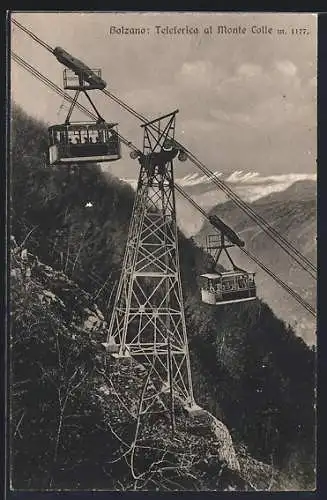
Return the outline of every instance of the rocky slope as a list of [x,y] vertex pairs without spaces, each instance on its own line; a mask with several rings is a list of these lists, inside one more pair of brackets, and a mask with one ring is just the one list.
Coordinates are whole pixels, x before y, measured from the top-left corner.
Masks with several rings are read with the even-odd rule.
[[171,435],[167,395],[158,398],[151,413],[142,415],[140,402],[146,386],[148,396],[153,391],[146,367],[131,359],[119,360],[110,357],[101,346],[106,337],[107,326],[103,315],[89,294],[81,289],[63,273],[42,263],[12,238],[11,261],[11,330],[12,360],[11,373],[12,395],[11,415],[12,471],[12,485],[14,489],[78,489],[191,490],[276,489],[284,477],[269,466],[254,460],[241,449],[238,456],[226,426],[207,411],[198,416],[189,416],[176,400],[176,433]]

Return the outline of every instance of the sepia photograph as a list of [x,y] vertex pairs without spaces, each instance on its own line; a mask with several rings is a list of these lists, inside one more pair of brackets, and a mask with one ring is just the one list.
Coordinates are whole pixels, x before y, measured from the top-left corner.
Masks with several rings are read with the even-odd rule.
[[317,142],[317,17],[316,13],[12,11],[8,15],[8,72],[7,133],[9,190],[8,223],[8,455],[9,487],[11,491],[66,491],[241,492],[312,491],[316,490]]

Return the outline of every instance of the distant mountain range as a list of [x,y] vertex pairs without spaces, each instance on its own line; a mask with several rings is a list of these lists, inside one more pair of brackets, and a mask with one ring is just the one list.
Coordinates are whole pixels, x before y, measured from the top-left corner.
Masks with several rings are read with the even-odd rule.
[[[308,179],[304,181],[297,181],[285,190],[272,193],[251,203],[251,207],[299,250],[304,255],[316,265],[316,182]],[[315,306],[316,296],[316,282],[310,275],[303,270],[243,212],[230,201],[216,206],[209,212],[219,216],[226,223],[230,225],[245,242],[247,248],[312,305]],[[249,261],[238,249],[233,249],[232,254],[238,265],[246,269],[256,271],[258,290],[258,295],[271,306],[276,315],[292,326],[301,337],[309,344],[315,343],[315,322],[313,317],[308,313],[288,294],[257,266]],[[209,223],[205,222],[195,238],[198,244],[202,246],[205,242],[206,235],[213,232]]]
[[[236,171],[231,173],[214,172],[217,177],[227,183],[244,201],[253,202],[261,198],[268,196],[273,193],[283,192],[291,186],[301,182],[315,185],[316,178],[316,174],[306,174],[296,173],[265,176],[257,172]],[[201,207],[207,211],[216,205],[228,201],[226,195],[213,184],[210,178],[199,173],[191,173],[183,177],[175,178],[176,183],[182,187]],[[177,216],[179,225],[186,235],[190,236],[196,234],[201,228],[203,221],[202,216],[183,198],[177,192]],[[124,181],[128,183],[135,189],[137,182],[136,178],[131,179],[125,178]]]
[[[236,189],[239,195],[243,192],[243,197],[248,201],[254,201],[259,198],[267,195],[273,192],[283,191],[298,181],[312,181],[316,180],[316,174],[301,174],[297,173],[285,174],[279,174],[266,176],[256,172],[236,171],[230,174],[219,172],[214,172],[215,176],[227,183],[233,185],[232,188]],[[175,180],[184,188],[196,195],[206,193],[215,189],[211,179],[204,175],[197,173],[191,173],[182,178]]]

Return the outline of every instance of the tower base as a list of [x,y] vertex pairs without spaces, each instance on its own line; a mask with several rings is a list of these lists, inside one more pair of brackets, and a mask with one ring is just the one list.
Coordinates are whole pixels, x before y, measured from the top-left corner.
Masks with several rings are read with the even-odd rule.
[[193,405],[187,405],[187,404],[183,406],[189,416],[193,417],[197,417],[206,414],[206,411],[201,407],[195,403],[191,404]]
[[111,356],[117,359],[122,359],[131,358],[131,356],[129,352],[128,351],[124,351],[126,352],[124,353],[115,352],[111,353]]
[[126,348],[124,353],[120,353],[119,345],[115,343],[115,341],[110,338],[109,337],[109,341],[101,344],[110,355],[115,358],[130,358],[131,356],[128,350]]
[[[190,404],[189,402],[184,401],[179,397],[177,395],[177,397],[183,408],[187,413],[190,416],[195,417],[200,416],[206,413],[206,411],[201,407],[194,402]],[[162,385],[161,390],[162,393],[167,393],[170,391],[170,387],[168,382],[166,382]]]

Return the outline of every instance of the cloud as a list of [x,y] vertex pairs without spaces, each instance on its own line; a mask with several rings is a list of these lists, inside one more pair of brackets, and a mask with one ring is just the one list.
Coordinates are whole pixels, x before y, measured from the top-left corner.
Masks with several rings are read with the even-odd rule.
[[179,85],[184,89],[194,91],[198,90],[203,91],[212,87],[214,76],[214,67],[212,62],[204,60],[197,60],[199,61],[187,62],[183,63],[181,67],[177,72],[175,76],[175,82]]
[[317,77],[315,77],[317,76],[313,77],[309,80],[308,84],[309,86],[314,88],[316,91],[317,85]]
[[256,64],[244,63],[246,64],[241,64],[237,70],[237,74],[241,76],[242,77],[254,77],[262,74],[263,71],[261,66]]
[[298,127],[309,123],[313,126],[315,119],[315,89],[311,80],[300,78],[297,67],[291,60],[279,59],[265,68],[259,65],[246,62],[239,65],[232,75],[216,86],[217,104],[210,109],[211,116],[225,123],[234,124],[238,126],[243,123],[256,128],[263,127],[268,135],[277,126],[285,127],[285,134],[289,133],[286,129],[289,123],[295,124],[298,120]]
[[278,71],[282,73],[284,75],[290,77],[294,77],[297,73],[297,68],[295,64],[291,61],[287,60],[282,60],[284,61],[276,61],[275,65]]
[[[109,36],[108,29],[111,25],[148,26],[185,23],[194,25],[194,14],[138,14],[89,13],[84,15],[74,13],[21,13],[14,16],[52,46],[59,45],[89,65],[101,68],[109,90],[146,117],[153,118],[177,108],[181,111],[177,117],[177,138],[183,133],[183,142],[212,169],[222,168],[226,171],[240,169],[259,169],[264,172],[292,171],[295,163],[297,170],[314,169],[316,110],[316,41],[314,37],[259,38],[252,36],[240,37],[169,37],[152,35],[145,37]],[[63,120],[63,112],[58,117],[58,110],[62,102],[62,98],[55,95],[13,64],[11,89],[16,100],[28,112],[53,123]],[[12,48],[37,67],[40,71],[61,86],[62,69],[50,53],[28,39],[17,29],[13,29]],[[102,95],[94,99],[106,119],[119,122],[121,134],[140,145],[143,136],[138,121],[131,117],[117,105]],[[280,23],[304,22],[315,34],[315,20],[314,16],[252,14],[243,16],[242,22],[250,24]],[[241,22],[239,14],[201,14],[197,18],[199,24],[233,24]],[[119,176],[123,170],[135,172],[134,163],[125,157],[115,165]],[[194,171],[189,161],[179,167],[185,174]],[[307,151],[312,151],[312,159],[308,156]]]
[[122,97],[125,102],[133,103],[134,108],[144,113],[149,117],[153,114],[161,115],[172,110],[177,108],[178,101],[174,89],[169,85],[163,85],[155,88],[151,87],[136,88],[128,92],[124,93]]

